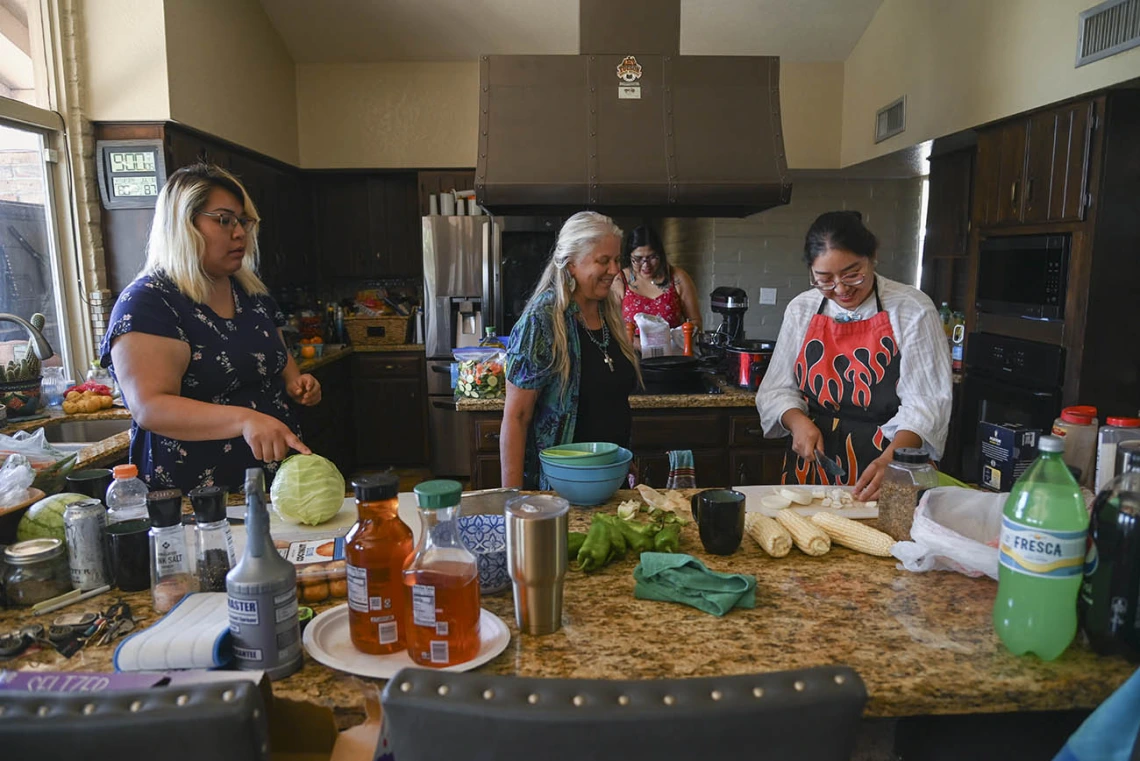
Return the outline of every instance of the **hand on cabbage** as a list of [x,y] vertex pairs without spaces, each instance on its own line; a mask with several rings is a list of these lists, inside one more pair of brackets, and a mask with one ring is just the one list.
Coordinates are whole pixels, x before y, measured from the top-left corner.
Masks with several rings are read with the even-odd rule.
[[270,499],[275,512],[284,521],[295,524],[317,525],[331,519],[341,509],[345,496],[345,480],[337,468],[330,460],[315,454],[303,455],[297,454],[284,460],[275,475],[270,491]]

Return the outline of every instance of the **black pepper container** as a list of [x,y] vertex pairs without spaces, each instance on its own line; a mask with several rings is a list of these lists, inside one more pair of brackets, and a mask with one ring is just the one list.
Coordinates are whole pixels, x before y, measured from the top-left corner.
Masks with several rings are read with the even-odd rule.
[[226,515],[227,491],[219,486],[205,486],[191,491],[189,495],[195,516],[196,565],[200,592],[226,592],[226,575],[236,562],[233,538]]

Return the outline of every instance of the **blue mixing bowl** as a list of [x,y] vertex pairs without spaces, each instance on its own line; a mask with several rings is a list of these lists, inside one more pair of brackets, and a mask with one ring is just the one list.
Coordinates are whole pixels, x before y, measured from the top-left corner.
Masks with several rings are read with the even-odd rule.
[[574,505],[589,506],[604,503],[621,487],[628,473],[633,454],[629,449],[619,448],[617,461],[611,464],[592,466],[572,466],[541,460],[540,465],[543,473],[553,489],[561,496]]

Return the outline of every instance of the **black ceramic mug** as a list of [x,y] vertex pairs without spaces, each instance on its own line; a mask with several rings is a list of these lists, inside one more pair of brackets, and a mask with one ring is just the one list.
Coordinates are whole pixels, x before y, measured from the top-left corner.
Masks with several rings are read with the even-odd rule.
[[89,498],[96,499],[105,504],[107,490],[113,480],[113,472],[108,469],[97,468],[72,471],[66,477],[66,491],[83,494]]
[[743,538],[745,510],[745,495],[732,489],[709,489],[693,495],[691,499],[691,508],[694,519],[697,524],[702,544],[707,552],[718,555],[730,555],[738,549]]

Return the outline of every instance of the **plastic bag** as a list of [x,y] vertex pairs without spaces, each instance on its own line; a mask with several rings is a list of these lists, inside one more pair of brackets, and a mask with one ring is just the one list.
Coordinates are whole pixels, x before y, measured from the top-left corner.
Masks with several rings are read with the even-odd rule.
[[898,542],[892,548],[891,553],[902,562],[901,568],[916,572],[935,570],[955,571],[971,577],[988,576],[998,579],[998,553],[1003,506],[1009,494],[985,492],[957,487],[938,487],[925,492],[916,509],[909,542]]
[[453,356],[457,361],[453,366],[455,373],[453,385],[455,398],[497,399],[505,397],[505,367],[506,351],[495,347],[470,347],[453,350]]
[[25,456],[20,454],[13,454],[8,456],[0,470],[0,508],[5,508],[20,504],[28,500],[28,489],[32,484],[35,477],[35,472]]
[[59,492],[77,457],[77,453],[66,454],[52,446],[46,439],[45,430],[41,428],[30,434],[26,431],[19,431],[9,436],[0,434],[0,461],[5,461],[13,454],[23,455],[36,473],[33,486],[44,491],[47,496]]
[[667,321],[659,316],[642,313],[637,313],[634,317],[640,336],[641,353],[643,358],[671,355],[678,354],[673,348],[670,329]]

